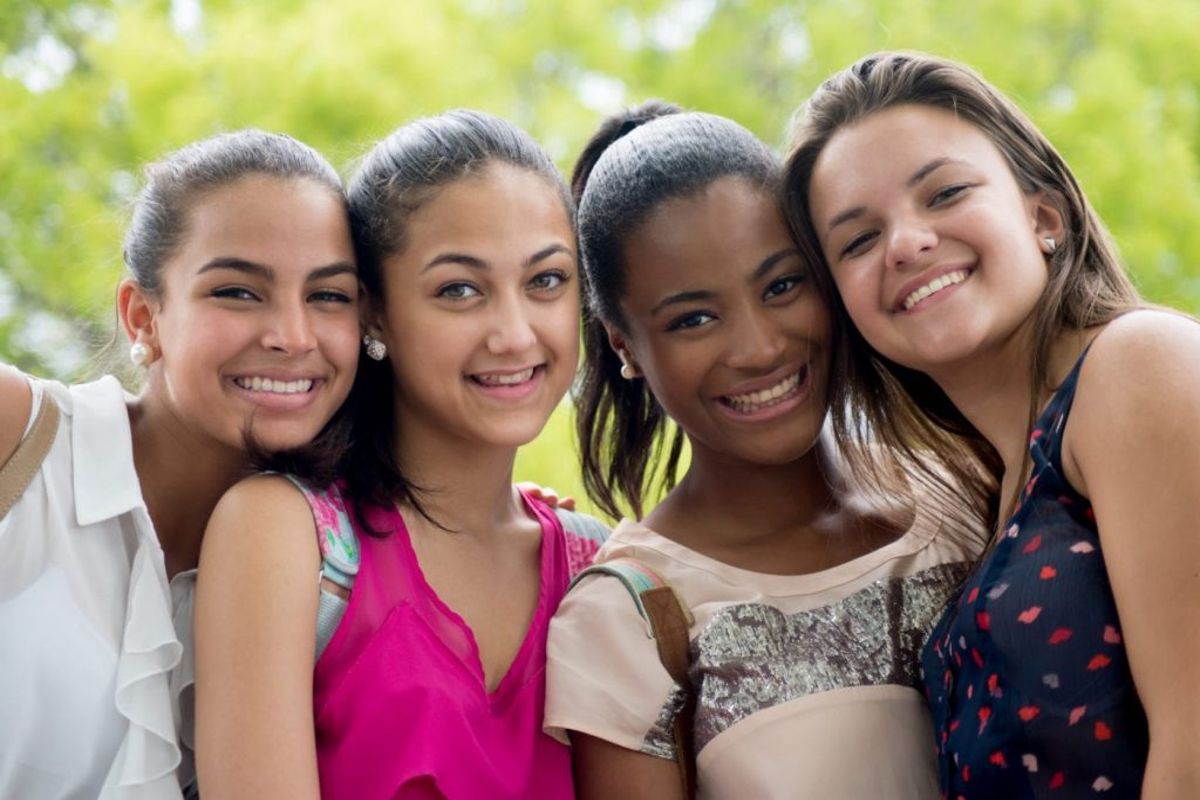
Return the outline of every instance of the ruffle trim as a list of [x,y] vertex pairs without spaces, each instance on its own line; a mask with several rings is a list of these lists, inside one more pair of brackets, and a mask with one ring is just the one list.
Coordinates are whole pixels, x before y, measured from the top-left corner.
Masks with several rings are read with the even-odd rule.
[[180,662],[183,652],[173,624],[161,551],[155,541],[147,541],[146,531],[153,530],[148,521],[139,527],[139,543],[131,568],[122,648],[118,657],[115,698],[116,709],[128,722],[128,729],[108,772],[100,796],[104,800],[182,797],[176,771],[181,762],[181,752],[177,739],[170,686],[171,672]]

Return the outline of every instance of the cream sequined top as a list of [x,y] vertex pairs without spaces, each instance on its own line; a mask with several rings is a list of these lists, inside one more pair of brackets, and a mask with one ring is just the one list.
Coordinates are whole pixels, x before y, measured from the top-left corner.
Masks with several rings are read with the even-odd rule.
[[[597,556],[597,562],[622,556],[640,559],[672,584],[696,617],[691,631],[692,677],[700,692],[694,727],[700,797],[877,799],[938,798],[931,723],[924,701],[916,688],[920,650],[931,628],[969,568],[974,552],[969,537],[951,537],[937,520],[919,512],[911,529],[889,545],[826,571],[798,576],[765,575],[728,566],[665,538],[640,523],[624,520]],[[673,758],[671,724],[681,695],[664,668],[627,591],[616,578],[592,575],[567,596],[552,623],[549,636],[546,728],[556,736],[573,729],[657,757]]]

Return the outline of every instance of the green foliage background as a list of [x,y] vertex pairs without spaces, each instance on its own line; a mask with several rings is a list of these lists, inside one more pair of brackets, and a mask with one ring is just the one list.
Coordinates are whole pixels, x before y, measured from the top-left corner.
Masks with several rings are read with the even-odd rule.
[[[141,165],[195,138],[248,125],[288,132],[316,146],[342,166],[404,120],[453,107],[475,107],[510,117],[543,142],[564,170],[602,115],[651,96],[734,117],[773,144],[784,145],[789,116],[824,76],[877,48],[916,48],[967,61],[1018,101],[1060,148],[1109,226],[1146,297],[1197,314],[1200,308],[1200,56],[1200,5],[1193,0],[813,0],[665,0],[637,3],[602,0],[343,0],[331,2],[205,0],[0,0],[0,359],[36,373],[70,380],[96,368],[91,356],[111,336],[113,288],[121,274],[120,238]],[[566,407],[518,461],[519,476],[580,493]]]

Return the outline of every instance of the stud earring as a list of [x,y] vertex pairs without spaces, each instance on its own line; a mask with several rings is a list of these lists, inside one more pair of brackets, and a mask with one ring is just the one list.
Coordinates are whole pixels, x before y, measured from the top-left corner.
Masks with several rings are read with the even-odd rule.
[[140,341],[136,341],[131,346],[129,352],[129,359],[135,367],[145,367],[151,360],[152,352],[149,346]]
[[624,351],[618,351],[617,353],[622,365],[619,371],[622,378],[628,381],[638,377],[638,372],[636,368],[627,358]]
[[367,356],[373,360],[378,361],[382,361],[385,357],[387,353],[386,345],[380,340],[369,335],[363,336],[363,342]]
[[1057,241],[1052,237],[1046,237],[1042,239],[1042,250],[1046,255],[1053,255],[1057,248]]

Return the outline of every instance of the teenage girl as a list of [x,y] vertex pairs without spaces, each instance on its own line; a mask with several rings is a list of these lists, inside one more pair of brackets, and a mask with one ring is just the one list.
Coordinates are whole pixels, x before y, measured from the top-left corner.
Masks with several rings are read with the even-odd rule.
[[884,53],[867,57],[826,81],[805,107],[787,173],[790,219],[815,263],[846,336],[839,367],[847,389],[832,402],[840,431],[883,454],[917,453],[973,496],[995,535],[959,596],[943,616],[923,656],[925,687],[933,711],[943,793],[950,798],[1070,797],[1177,798],[1200,796],[1200,550],[1195,543],[1200,465],[1200,325],[1179,314],[1142,308],[1104,229],[1062,158],[1028,118],[997,90],[961,64],[918,54]]
[[57,410],[58,426],[44,429],[53,442],[23,493],[0,520],[0,740],[0,797],[180,797],[180,783],[190,784],[191,606],[201,535],[214,504],[248,467],[247,434],[259,450],[292,447],[312,439],[346,398],[355,373],[359,333],[358,283],[342,185],[336,173],[315,151],[285,136],[245,130],[189,145],[149,168],[124,244],[129,277],[117,288],[118,311],[134,363],[145,370],[145,384],[137,397],[127,395],[113,376],[71,387],[0,368],[0,465],[28,449]]
[[[829,317],[809,279],[810,265],[794,246],[778,206],[779,161],[755,136],[727,119],[652,103],[604,122],[583,153],[573,176],[589,302],[578,428],[588,489],[601,508],[616,516],[622,500],[640,517],[622,521],[596,558],[600,564],[631,556],[671,585],[692,616],[688,678],[674,684],[626,588],[614,577],[587,575],[567,597],[552,625],[546,725],[572,742],[578,791],[582,797],[673,798],[685,795],[673,728],[686,694],[697,702],[691,735],[701,797],[929,798],[937,796],[928,712],[917,687],[917,656],[932,623],[964,574],[977,545],[928,510],[896,494],[889,505],[848,485],[831,440],[821,435],[831,382]],[[674,428],[666,474],[673,475],[683,437],[692,455],[682,478],[644,519],[640,519],[657,455]]]
[[[572,202],[553,163],[527,135],[502,119],[460,110],[404,125],[366,155],[350,184],[351,210],[362,277],[375,308],[368,325],[368,355],[350,401],[358,429],[333,482],[329,473],[293,458],[291,476],[257,476],[235,487],[218,506],[208,530],[197,602],[198,750],[202,791],[221,797],[346,797],[555,798],[571,796],[570,752],[542,732],[546,629],[571,573],[596,547],[565,533],[552,511],[511,486],[515,450],[538,434],[574,377],[578,345],[578,276]],[[338,619],[332,638],[318,646],[318,614]]]

